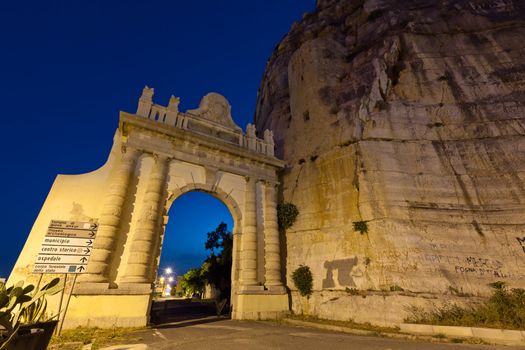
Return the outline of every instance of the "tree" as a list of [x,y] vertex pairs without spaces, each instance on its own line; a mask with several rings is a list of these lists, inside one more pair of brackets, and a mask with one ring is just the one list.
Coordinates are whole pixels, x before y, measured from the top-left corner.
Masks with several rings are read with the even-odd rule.
[[205,275],[207,281],[220,291],[220,295],[222,299],[230,300],[231,286],[232,251],[233,249],[233,237],[232,233],[228,231],[227,225],[222,221],[215,230],[207,233],[207,240],[205,244],[206,251],[210,249],[211,253],[205,261]]
[[205,285],[205,277],[202,268],[192,268],[185,274],[180,278],[179,282],[183,291],[185,295],[192,295],[195,293],[202,293]]

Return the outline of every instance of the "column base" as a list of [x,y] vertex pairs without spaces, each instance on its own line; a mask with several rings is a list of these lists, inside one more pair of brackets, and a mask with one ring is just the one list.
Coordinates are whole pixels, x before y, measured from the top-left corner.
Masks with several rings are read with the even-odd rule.
[[109,283],[86,282],[81,281],[83,282],[80,282],[75,285],[74,294],[85,295],[94,295],[107,294],[109,289]]
[[135,276],[124,276],[120,281],[120,283],[124,283],[129,284],[134,283],[134,284],[138,283],[142,284],[147,283],[149,283],[149,281],[147,278]]
[[88,283],[109,283],[109,280],[101,274],[96,274],[88,273],[86,274],[81,274],[79,277],[79,282]]
[[110,288],[110,283],[93,283],[84,282],[76,284],[73,294],[78,295],[151,295],[152,291],[152,283],[119,283],[118,288]]
[[245,294],[249,294],[251,292],[258,292],[263,291],[265,290],[264,286],[260,285],[242,285],[241,284],[239,293]]
[[147,325],[149,319],[150,295],[75,295],[71,300],[64,322],[64,329],[73,329],[80,326],[105,328],[124,327],[143,327]]
[[131,283],[123,282],[118,284],[118,289],[129,294],[151,294],[152,292],[152,288],[153,288],[151,283]]
[[266,286],[269,291],[276,293],[282,294],[286,294],[287,292],[285,287],[281,285],[276,285],[274,286]]
[[232,315],[232,319],[241,320],[266,320],[273,319],[273,320],[282,318],[289,314],[289,303],[287,294],[277,294],[265,292],[265,294],[260,293],[254,294],[238,294],[236,297],[236,305],[234,308]]

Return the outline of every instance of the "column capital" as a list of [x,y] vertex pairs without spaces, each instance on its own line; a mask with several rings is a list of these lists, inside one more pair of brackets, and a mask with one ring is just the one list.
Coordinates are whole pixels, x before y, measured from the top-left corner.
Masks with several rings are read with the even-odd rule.
[[122,154],[126,154],[131,155],[142,153],[142,151],[132,146],[126,145],[128,144],[124,144],[121,146],[121,150]]
[[277,181],[265,179],[261,179],[263,180],[260,180],[263,184],[269,187],[273,187],[276,188],[281,184]]
[[171,161],[172,157],[169,156],[165,154],[156,153],[152,153],[153,158],[156,163],[159,162],[166,162]]

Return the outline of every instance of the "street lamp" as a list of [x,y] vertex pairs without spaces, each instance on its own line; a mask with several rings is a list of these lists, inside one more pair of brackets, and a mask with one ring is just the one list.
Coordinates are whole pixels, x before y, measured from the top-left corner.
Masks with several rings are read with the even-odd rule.
[[171,289],[171,285],[167,282],[172,282],[174,281],[174,277],[172,275],[174,272],[172,268],[167,266],[164,270],[165,274],[163,276],[162,275],[160,280],[162,284],[162,295],[167,296],[169,292],[169,289]]

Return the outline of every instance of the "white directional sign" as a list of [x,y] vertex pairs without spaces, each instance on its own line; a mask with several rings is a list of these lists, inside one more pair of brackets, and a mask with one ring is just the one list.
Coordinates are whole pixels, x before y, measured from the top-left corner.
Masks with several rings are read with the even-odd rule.
[[86,268],[92,249],[98,228],[98,222],[95,220],[88,222],[78,222],[72,221],[52,220],[43,241],[33,269],[33,273],[51,273],[49,274],[70,273],[77,274],[86,272]]

